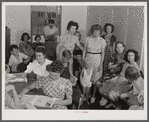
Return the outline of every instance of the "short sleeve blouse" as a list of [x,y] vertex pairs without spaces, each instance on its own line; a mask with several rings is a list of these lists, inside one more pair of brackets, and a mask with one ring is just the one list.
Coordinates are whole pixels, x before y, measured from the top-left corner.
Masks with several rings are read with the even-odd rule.
[[59,79],[56,84],[56,85],[52,83],[50,77],[48,76],[46,77],[42,77],[37,81],[35,83],[35,88],[42,88],[44,94],[47,96],[54,98],[61,99],[61,100],[65,99],[65,96],[66,94],[71,96],[72,94],[72,86],[71,82],[67,79],[65,79],[61,77]]
[[105,49],[106,45],[106,41],[104,39],[100,38],[98,38],[98,41],[94,41],[94,38],[90,37],[87,37],[86,40],[85,44],[86,46],[87,51],[97,53],[102,51],[102,49]]
[[76,43],[77,43],[78,39],[78,37],[73,35],[72,39],[70,39],[68,38],[68,34],[65,34],[60,36],[58,41],[59,43],[63,43],[63,47],[68,50],[73,51]]

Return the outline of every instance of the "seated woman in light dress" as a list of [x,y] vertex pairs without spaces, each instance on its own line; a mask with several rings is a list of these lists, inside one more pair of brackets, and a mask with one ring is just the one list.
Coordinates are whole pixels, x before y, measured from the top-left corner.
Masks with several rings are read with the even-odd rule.
[[42,88],[44,95],[48,96],[49,97],[59,99],[57,100],[56,100],[52,108],[53,109],[67,109],[67,107],[65,106],[72,104],[72,85],[70,81],[70,80],[60,77],[60,76],[63,71],[63,65],[60,61],[56,60],[49,65],[47,65],[47,70],[49,73],[50,74],[46,77],[42,77],[37,80],[37,81],[32,84],[25,87],[20,94],[20,97],[21,99],[23,95],[32,89],[37,88],[35,89]]
[[38,75],[41,76],[48,76],[48,72],[46,71],[46,67],[47,65],[52,63],[53,62],[45,58],[46,56],[46,52],[44,47],[40,46],[36,48],[35,53],[35,57],[36,59],[27,66],[27,71],[26,69],[25,73],[29,73],[33,72]]

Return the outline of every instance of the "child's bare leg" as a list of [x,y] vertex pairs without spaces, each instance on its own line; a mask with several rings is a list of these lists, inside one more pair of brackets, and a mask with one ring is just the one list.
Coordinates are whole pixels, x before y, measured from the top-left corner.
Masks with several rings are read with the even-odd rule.
[[86,87],[82,86],[83,94],[83,95],[82,99],[83,97],[83,101],[86,95]]
[[95,96],[97,89],[95,78],[95,75],[96,71],[94,72],[93,81],[94,79],[93,84],[93,94],[91,98],[91,103],[94,103],[95,101]]
[[87,104],[90,104],[88,100],[89,99],[90,91],[90,87],[87,87],[86,90],[87,91],[86,94],[86,100]]

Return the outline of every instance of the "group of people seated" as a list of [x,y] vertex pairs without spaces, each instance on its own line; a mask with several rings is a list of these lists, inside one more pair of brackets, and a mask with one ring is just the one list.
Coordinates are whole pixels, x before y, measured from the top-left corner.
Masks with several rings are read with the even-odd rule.
[[[136,62],[140,59],[137,51],[133,49],[126,50],[124,43],[116,40],[116,37],[112,33],[114,30],[114,26],[110,23],[106,23],[103,29],[99,24],[92,25],[90,30],[91,34],[85,41],[82,41],[80,32],[78,30],[79,26],[77,22],[70,21],[67,26],[67,32],[57,38],[57,43],[55,51],[55,55],[56,59],[52,60],[47,55],[49,49],[46,48],[48,41],[50,42],[57,33],[57,31],[49,36],[47,33],[45,44],[40,42],[41,38],[39,34],[35,36],[35,44],[29,41],[30,37],[28,33],[23,33],[21,39],[19,46],[15,45],[10,45],[10,56],[9,63],[5,65],[6,74],[11,73],[15,73],[36,74],[36,80],[31,84],[26,85],[26,86],[18,96],[16,92],[14,86],[9,84],[7,80],[7,74],[6,77],[5,104],[5,106],[12,108],[23,108],[19,105],[20,101],[26,93],[33,89],[42,89],[43,94],[53,98],[57,98],[52,108],[53,109],[72,109],[72,105],[76,108],[85,101],[89,105],[94,103],[97,97],[96,92],[99,92],[101,99],[98,104],[107,108],[114,105],[115,109],[121,109],[122,107],[120,100],[125,101],[128,105],[130,109],[136,110],[144,109],[144,84],[143,75],[138,66]],[[49,28],[55,27],[54,26],[54,22],[50,20]],[[9,91],[13,92],[12,96],[9,95]],[[48,28],[49,27],[45,27],[48,34]],[[105,34],[103,36],[102,34],[104,30]],[[51,22],[53,26],[51,27]]]

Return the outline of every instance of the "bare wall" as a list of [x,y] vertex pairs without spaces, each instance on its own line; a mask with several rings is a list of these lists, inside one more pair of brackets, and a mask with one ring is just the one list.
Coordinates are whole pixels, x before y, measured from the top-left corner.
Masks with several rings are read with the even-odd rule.
[[68,22],[72,20],[78,23],[79,23],[79,27],[78,31],[80,31],[82,36],[82,40],[84,41],[86,37],[86,21],[87,7],[85,6],[62,6],[62,13],[61,28],[61,32],[63,35],[66,31],[66,29]]
[[20,41],[22,33],[26,32],[30,34],[31,24],[30,26],[31,20],[30,21],[31,17],[31,7],[29,6],[7,6],[6,9],[6,26],[8,26],[11,30],[11,44],[14,43],[16,43],[18,45]]

